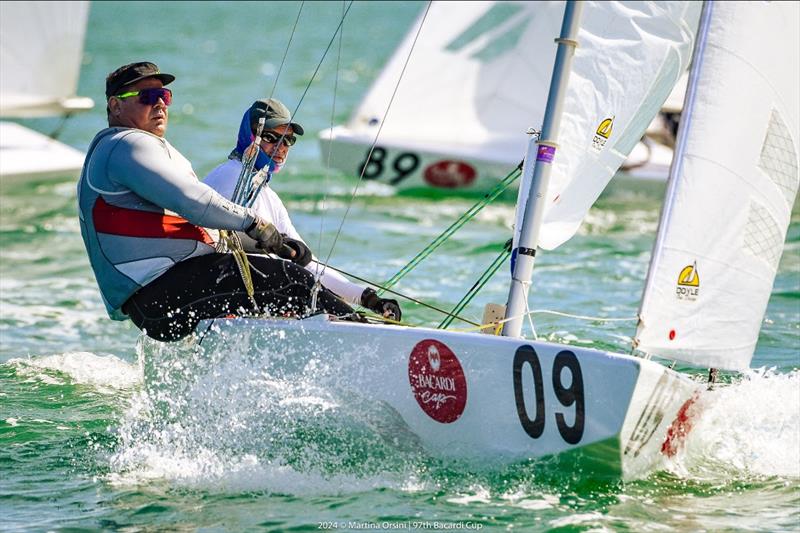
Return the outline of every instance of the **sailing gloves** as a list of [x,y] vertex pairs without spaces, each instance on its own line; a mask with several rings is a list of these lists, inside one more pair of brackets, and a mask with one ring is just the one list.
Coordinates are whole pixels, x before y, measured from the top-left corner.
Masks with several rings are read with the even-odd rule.
[[291,238],[279,233],[276,227],[271,223],[257,216],[251,225],[245,232],[248,236],[255,240],[257,247],[267,253],[273,253],[281,258],[289,260],[304,267],[310,263],[312,259],[312,253],[308,247],[302,241]]
[[393,299],[385,299],[381,298],[377,295],[376,291],[371,288],[366,288],[361,295],[361,305],[366,308],[382,316],[394,320],[401,321],[402,315],[398,302]]
[[304,267],[308,265],[312,260],[312,253],[308,246],[302,241],[291,238],[283,234],[283,238],[284,244],[293,250],[294,256],[290,258],[293,262]]
[[280,257],[292,260],[295,254],[293,249],[285,244],[284,239],[273,224],[257,216],[256,216],[253,222],[245,231],[247,235],[256,241],[256,246],[267,253],[274,253]]

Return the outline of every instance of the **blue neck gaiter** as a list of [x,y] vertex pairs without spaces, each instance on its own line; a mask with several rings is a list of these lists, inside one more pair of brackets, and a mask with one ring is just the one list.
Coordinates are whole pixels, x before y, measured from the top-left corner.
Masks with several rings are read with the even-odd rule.
[[[230,154],[229,159],[235,159],[241,161],[244,153],[247,148],[253,141],[255,137],[251,130],[250,109],[248,108],[243,117],[239,129],[236,148]],[[269,165],[268,169],[267,182],[271,179],[272,174],[280,171],[282,167],[272,160],[263,150],[260,149],[255,164],[255,170],[261,170],[264,166]]]

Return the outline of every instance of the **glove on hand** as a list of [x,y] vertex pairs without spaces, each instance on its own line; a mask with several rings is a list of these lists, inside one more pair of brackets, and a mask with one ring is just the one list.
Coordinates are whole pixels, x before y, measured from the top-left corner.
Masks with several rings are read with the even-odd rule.
[[307,266],[312,260],[313,254],[307,245],[302,241],[298,240],[282,235],[284,244],[294,252],[294,257],[284,257],[303,267]]
[[402,314],[398,302],[393,299],[386,299],[380,298],[372,288],[366,288],[361,295],[361,305],[370,310],[385,317],[398,321],[401,320]]
[[289,258],[293,257],[294,251],[284,244],[284,239],[273,224],[257,216],[252,224],[245,232],[248,236],[255,240],[257,247],[268,253],[275,253],[280,256]]

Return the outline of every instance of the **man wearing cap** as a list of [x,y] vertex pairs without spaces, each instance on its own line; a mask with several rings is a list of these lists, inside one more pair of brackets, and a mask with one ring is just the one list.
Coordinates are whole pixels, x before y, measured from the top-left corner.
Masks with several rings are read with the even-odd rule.
[[[294,263],[261,255],[248,255],[251,266],[260,275],[253,275],[254,297],[249,297],[232,254],[216,252],[218,230],[244,231],[261,251],[297,261],[297,254],[272,224],[248,209],[230,202],[198,180],[189,162],[165,138],[172,92],[164,86],[176,79],[148,61],[122,66],[106,78],[108,127],[99,132],[90,145],[78,185],[79,216],[82,236],[109,316],[120,321],[129,318],[148,335],[159,340],[176,340],[190,333],[200,319],[234,314],[266,312],[283,315],[305,315],[314,282],[310,273]],[[318,296],[318,309],[334,315],[349,315],[353,310],[325,289]]]
[[261,188],[252,205],[256,215],[273,224],[297,253],[299,263],[314,274],[319,274],[322,285],[351,303],[363,306],[387,318],[401,320],[401,310],[396,300],[379,298],[373,288],[365,288],[351,282],[338,273],[319,264],[312,255],[292,223],[287,210],[279,197],[269,185],[273,174],[278,173],[286,163],[290,148],[297,140],[296,135],[303,135],[304,130],[301,125],[293,121],[288,108],[276,98],[256,100],[244,113],[238,133],[237,144],[226,162],[218,166],[203,181],[227,198],[232,198],[242,169],[242,156],[256,138],[260,118],[265,119],[259,142],[259,151],[255,164],[255,170],[266,169],[266,182]]

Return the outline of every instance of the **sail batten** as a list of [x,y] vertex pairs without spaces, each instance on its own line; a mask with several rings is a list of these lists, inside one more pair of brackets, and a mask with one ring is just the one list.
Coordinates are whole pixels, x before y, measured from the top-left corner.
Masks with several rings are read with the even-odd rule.
[[[779,263],[794,201],[799,187],[797,139],[800,134],[800,94],[800,10],[797,3],[765,2],[715,2],[709,24],[708,39],[696,85],[697,105],[684,107],[692,114],[689,129],[678,136],[686,138],[686,151],[677,154],[670,186],[645,290],[634,346],[643,352],[681,360],[695,365],[735,370],[749,367]],[[689,285],[681,273],[691,265],[699,281]]]

